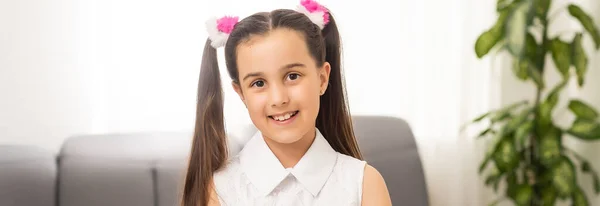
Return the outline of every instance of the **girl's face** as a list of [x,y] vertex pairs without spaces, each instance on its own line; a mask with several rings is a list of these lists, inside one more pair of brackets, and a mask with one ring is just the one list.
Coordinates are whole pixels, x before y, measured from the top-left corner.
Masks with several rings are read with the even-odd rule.
[[318,68],[315,61],[311,56],[301,33],[288,29],[275,29],[266,35],[252,36],[249,41],[241,43],[237,49],[237,59],[239,78],[239,86],[233,82],[233,86],[246,106],[253,124],[261,131],[264,136],[278,143],[293,143],[307,136],[314,135],[316,119],[319,109],[320,97],[327,87],[330,70],[330,66],[327,62]]

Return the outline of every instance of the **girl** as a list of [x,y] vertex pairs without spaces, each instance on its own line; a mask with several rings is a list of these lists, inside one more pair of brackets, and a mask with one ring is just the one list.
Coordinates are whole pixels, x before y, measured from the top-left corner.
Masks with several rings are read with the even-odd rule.
[[[392,205],[384,180],[378,171],[363,161],[353,133],[351,118],[346,101],[341,69],[339,34],[335,21],[326,8],[311,0],[303,0],[297,10],[282,9],[254,14],[238,22],[236,17],[226,17],[208,22],[209,38],[205,45],[200,75],[195,133],[185,183],[182,200],[182,206],[230,205]],[[228,158],[223,113],[223,100],[216,49],[224,45],[226,65],[233,87],[247,108],[250,117],[258,131],[235,157]]]

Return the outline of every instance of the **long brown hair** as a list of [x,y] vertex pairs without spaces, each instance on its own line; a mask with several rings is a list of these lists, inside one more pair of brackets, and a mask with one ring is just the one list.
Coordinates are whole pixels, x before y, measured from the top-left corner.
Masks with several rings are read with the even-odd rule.
[[[305,15],[294,10],[280,9],[275,11],[257,13],[243,19],[235,25],[225,45],[225,57],[228,73],[232,81],[239,84],[239,78],[236,57],[236,49],[239,44],[247,40],[253,35],[263,35],[277,28],[285,28],[294,30],[303,34],[311,56],[316,60],[317,66],[321,66],[327,61],[331,66],[328,90],[320,97],[320,107],[316,122],[316,126],[334,149],[339,152],[356,158],[362,159],[354,134],[350,112],[348,107],[341,68],[341,45],[337,25],[331,13],[328,23],[322,30]],[[223,94],[217,61],[216,51],[210,44],[210,40],[206,40],[204,49],[199,80],[195,129],[182,198],[182,206],[207,206],[211,188],[212,190],[212,174],[223,166],[227,158],[226,134],[224,126],[223,103]]]

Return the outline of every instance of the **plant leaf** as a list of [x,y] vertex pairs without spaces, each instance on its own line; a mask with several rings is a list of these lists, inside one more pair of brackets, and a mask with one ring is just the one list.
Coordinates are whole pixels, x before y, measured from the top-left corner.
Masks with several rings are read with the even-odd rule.
[[574,99],[576,100],[571,100],[568,106],[569,108],[578,118],[592,120],[596,120],[598,117],[598,112],[593,108],[582,101],[580,100]]
[[513,60],[513,71],[517,77],[519,79],[524,81],[531,77],[538,87],[543,88],[543,83],[540,72],[536,67],[535,64],[538,60],[537,48],[539,47],[535,39],[531,33],[527,32],[525,42],[525,49],[524,56],[515,58]]
[[486,178],[485,183],[485,185],[489,186],[490,184],[494,184],[493,183],[498,177],[495,175],[490,175]]
[[496,33],[491,30],[488,30],[481,34],[476,41],[475,46],[475,51],[478,58],[481,58],[487,54],[488,54],[491,49],[497,44],[500,39],[501,35],[500,35]]
[[516,185],[518,184],[517,179],[517,175],[515,171],[510,171],[512,172],[507,173],[506,178],[506,182],[510,185]]
[[528,75],[540,89],[541,89],[545,88],[545,84],[542,77],[541,73],[534,65],[530,63],[528,69],[527,68]]
[[481,58],[487,54],[488,54],[491,49],[502,39],[502,35],[504,31],[505,22],[508,14],[507,12],[501,12],[494,26],[480,35],[476,41],[475,46],[475,51],[478,58]]
[[587,71],[588,59],[582,44],[582,35],[581,33],[577,33],[573,41],[571,46],[572,50],[572,63],[575,67],[577,76],[578,84],[580,87],[583,86],[584,82],[584,78]]
[[570,128],[567,132],[575,137],[576,137],[583,140],[595,140],[600,139],[600,125],[598,122],[586,119],[581,119],[577,118],[573,123]]
[[586,196],[581,189],[582,188],[577,187],[574,191],[572,197],[572,205],[575,206],[588,206],[589,204]]
[[524,81],[527,80],[529,76],[528,71],[530,63],[528,60],[515,58],[513,60],[513,64],[512,68],[514,73],[517,77],[519,79]]
[[531,1],[524,1],[519,3],[518,3],[507,18],[506,21],[505,35],[507,42],[508,49],[514,56],[519,57],[521,56],[525,45],[527,26],[528,21],[531,19]]
[[482,120],[491,114],[493,112],[488,112],[486,113],[481,115],[473,120],[471,121],[474,122],[478,122]]
[[519,107],[520,106],[527,104],[527,101],[522,101],[520,102],[514,103],[503,108],[493,111],[488,112],[481,115],[472,120],[471,123],[475,123],[480,121],[486,118],[486,117],[493,116],[492,119],[497,121],[500,119],[504,119],[505,114],[496,115],[499,113],[508,113],[512,110]]
[[494,134],[495,133],[493,129],[491,128],[489,128],[481,132],[480,133],[477,137],[477,138],[481,138],[487,136],[485,135],[492,133],[490,134]]
[[526,144],[526,142],[533,127],[533,123],[532,121],[528,121],[520,125],[517,129],[515,133],[515,137],[517,144],[518,142],[517,148],[524,148]]
[[541,192],[541,205],[544,206],[554,206],[557,196],[555,189],[551,186],[544,186]]
[[565,79],[568,75],[568,71],[571,64],[571,52],[570,45],[565,42],[564,42],[557,38],[554,38],[550,43],[550,47],[553,59],[554,62],[558,70]]
[[515,195],[513,199],[518,206],[524,206],[529,205],[533,194],[533,190],[531,185],[525,184],[521,184],[516,188]]
[[516,175],[514,171],[510,171],[512,172],[507,173],[506,182],[506,196],[513,200],[515,199],[517,192],[518,186],[516,179]]
[[486,182],[485,184],[487,185],[492,183],[494,178],[498,178],[501,174],[499,170],[498,170],[496,166],[493,166],[491,169],[489,174],[487,178],[486,177]]
[[490,111],[490,112],[485,113],[477,117],[469,122],[468,122],[463,125],[462,125],[460,129],[461,133],[471,124],[473,124],[479,122],[492,114],[493,112]]
[[510,111],[511,113],[512,110],[517,108],[528,103],[527,101],[519,101],[521,102],[514,103],[505,107],[492,111],[487,112],[483,114],[482,114],[469,122],[461,126],[460,130],[461,132],[468,127],[469,124],[471,124],[479,122],[486,118],[490,117],[491,124],[505,120],[512,116],[511,115]]
[[497,0],[497,4],[496,9],[497,7],[497,12],[500,12],[507,8],[508,8],[509,5],[511,5],[512,0]]
[[509,138],[503,138],[498,144],[498,146],[493,154],[493,158],[499,171],[502,173],[509,171],[518,166],[518,154],[513,141]]
[[584,172],[590,172],[592,171],[589,162],[585,161],[582,161],[581,166],[581,170]]
[[500,181],[501,178],[498,178],[493,184],[494,193],[495,192],[499,191],[498,190],[499,185]]
[[560,139],[562,135],[562,131],[559,129],[553,126],[545,133],[546,134],[539,139],[539,151],[540,161],[543,165],[547,166],[551,166],[561,159],[561,143]]
[[547,100],[553,102],[551,103],[556,104],[558,100],[558,96],[561,90],[565,87],[568,82],[569,81],[563,80],[552,89],[548,95]]
[[531,62],[532,60],[532,64],[534,64],[536,59],[538,45],[537,42],[534,37],[531,33],[527,32],[526,34],[525,45],[525,51],[526,57],[530,59]]
[[479,168],[478,173],[481,174],[483,172],[490,161],[491,159],[491,155],[487,155],[480,165]]
[[552,183],[559,197],[565,198],[571,195],[576,189],[576,175],[573,163],[568,158],[563,156],[559,162],[552,167]]
[[600,193],[600,178],[599,178],[597,173],[595,172],[593,172],[592,177],[593,177],[594,185],[594,191],[597,195],[598,194]]
[[560,83],[552,89],[546,98],[546,100],[541,103],[538,109],[539,109],[538,127],[538,134],[544,134],[547,129],[549,129],[552,122],[552,112],[554,108],[558,102],[559,95],[561,90],[566,86],[567,81],[563,81]]
[[532,113],[532,109],[528,108],[519,113],[518,115],[510,119],[507,123],[503,128],[502,133],[504,134],[508,134],[513,132],[521,125],[525,122]]
[[551,0],[536,0],[534,4],[535,6],[536,4],[536,15],[541,18],[545,18],[546,15],[551,4]]
[[511,116],[510,110],[506,110],[504,111],[500,111],[495,114],[491,119],[491,122],[494,123],[499,122],[510,118],[508,117],[512,117]]
[[485,185],[488,186],[492,185],[495,191],[497,191],[498,185],[502,177],[503,173],[504,172],[499,171],[496,167],[494,167],[489,176],[486,178]]
[[581,169],[583,173],[586,173],[591,175],[593,179],[593,184],[594,190],[596,194],[600,193],[600,180],[597,173],[592,169],[590,164],[587,160],[581,159]]
[[493,117],[491,117],[491,122],[493,123],[505,120],[509,117],[511,116],[511,111],[519,107],[527,104],[527,101],[519,101],[521,102],[514,103],[498,110],[494,113]]
[[592,18],[578,6],[573,4],[568,5],[568,10],[571,16],[575,17],[582,25],[587,32],[591,35],[595,44],[595,48],[598,49],[600,48],[600,33],[594,23]]

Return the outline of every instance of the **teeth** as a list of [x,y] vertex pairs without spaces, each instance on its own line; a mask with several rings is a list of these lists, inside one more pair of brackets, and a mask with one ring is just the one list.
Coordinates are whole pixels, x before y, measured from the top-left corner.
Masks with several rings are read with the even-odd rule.
[[273,116],[273,120],[274,119],[278,121],[283,121],[288,119],[296,112],[291,112],[286,114],[278,116]]

